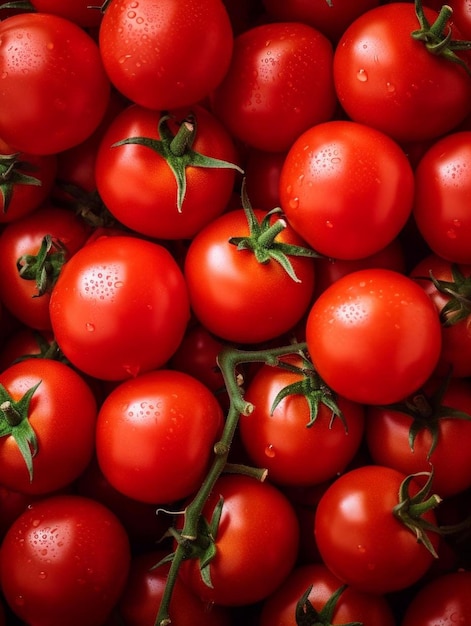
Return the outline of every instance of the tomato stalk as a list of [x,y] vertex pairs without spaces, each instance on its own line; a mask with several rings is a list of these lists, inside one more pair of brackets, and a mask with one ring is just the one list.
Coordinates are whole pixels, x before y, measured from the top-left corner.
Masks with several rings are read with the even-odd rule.
[[17,267],[20,277],[26,280],[35,280],[38,293],[33,297],[39,297],[51,291],[58,278],[65,260],[66,249],[62,242],[54,238],[50,235],[46,235],[43,239],[37,255],[26,254],[21,256],[17,261]]
[[431,271],[429,279],[433,282],[436,289],[442,294],[450,298],[440,313],[440,317],[441,321],[444,326],[451,326],[466,319],[471,313],[471,276],[465,276],[461,271],[458,265],[454,263],[451,267],[452,277],[452,281],[439,280],[435,278]]
[[6,214],[11,201],[15,185],[21,184],[26,185],[41,186],[41,181],[37,178],[19,170],[34,171],[35,167],[28,162],[19,160],[19,153],[11,153],[13,154],[0,155],[0,192],[3,199],[3,213]]
[[[320,611],[317,611],[312,605],[308,598],[312,588],[312,585],[305,591],[297,603],[295,613],[296,622],[297,626],[331,626],[333,621],[333,617],[338,601],[348,585],[341,585],[330,597]],[[341,625],[344,626],[363,626],[363,622],[349,622]]]
[[[279,366],[281,357],[307,350],[305,342],[296,344],[263,350],[245,351],[230,347],[223,349],[218,357],[218,361],[229,397],[229,407],[223,431],[220,439],[214,446],[215,457],[207,475],[193,499],[183,511],[184,520],[182,530],[170,529],[170,534],[175,538],[177,545],[175,551],[158,564],[170,561],[170,567],[165,588],[154,626],[168,626],[171,622],[169,606],[179,569],[183,561],[189,558],[200,558],[202,575],[206,581],[210,581],[210,564],[217,529],[214,516],[208,526],[202,522],[202,510],[218,479],[225,470],[248,472],[248,468],[228,464],[227,460],[240,415],[249,416],[253,410],[253,405],[245,400],[238,373],[238,368],[241,364],[258,362],[273,366]],[[260,480],[264,480],[266,473],[263,469],[254,469],[253,475]],[[214,542],[212,546],[207,546],[208,538]],[[203,547],[203,561],[198,545]]]

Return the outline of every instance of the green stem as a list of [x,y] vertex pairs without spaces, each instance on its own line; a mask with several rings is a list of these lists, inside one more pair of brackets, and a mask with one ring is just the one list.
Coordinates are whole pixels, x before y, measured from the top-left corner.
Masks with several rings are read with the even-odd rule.
[[186,119],[179,127],[178,131],[170,143],[170,150],[174,156],[180,157],[186,153],[189,147],[190,148],[194,138],[195,128],[195,124]]
[[6,420],[10,426],[16,426],[21,423],[23,418],[19,411],[17,410],[9,400],[5,400],[0,406],[0,410]]

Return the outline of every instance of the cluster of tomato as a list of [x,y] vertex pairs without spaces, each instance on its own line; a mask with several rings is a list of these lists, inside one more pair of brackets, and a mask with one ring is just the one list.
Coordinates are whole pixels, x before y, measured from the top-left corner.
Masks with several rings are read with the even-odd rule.
[[109,0],[94,8],[88,0],[33,0],[1,4],[0,14],[0,623],[34,626],[239,626],[297,625],[428,626],[471,623],[471,332],[471,12],[469,2],[348,0]]

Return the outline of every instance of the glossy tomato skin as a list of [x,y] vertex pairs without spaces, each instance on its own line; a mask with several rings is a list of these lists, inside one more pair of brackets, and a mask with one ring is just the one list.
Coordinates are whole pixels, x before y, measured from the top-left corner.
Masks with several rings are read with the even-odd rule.
[[[415,534],[393,515],[393,507],[398,504],[399,487],[407,475],[392,468],[374,465],[365,465],[343,474],[326,489],[317,506],[314,529],[318,548],[324,563],[340,580],[358,590],[369,593],[383,594],[404,589],[419,581],[431,566],[434,558],[424,545],[418,542]],[[429,532],[429,538],[436,551],[439,544],[438,534]],[[422,516],[431,523],[437,524],[433,510]],[[420,485],[413,483],[413,490],[418,491]]]
[[[470,112],[471,85],[466,70],[458,65],[428,52],[424,44],[410,36],[420,26],[412,3],[393,2],[374,8],[357,18],[345,31],[336,48],[333,67],[336,92],[342,107],[351,119],[378,129],[399,141],[416,141],[439,137],[457,126]],[[439,13],[425,6],[424,13],[432,25]],[[462,38],[451,24],[451,36],[456,39]]]
[[0,574],[2,588],[8,603],[17,616],[32,626],[78,626],[85,623],[90,626],[101,626],[120,596],[125,584],[130,562],[130,551],[127,535],[115,516],[104,506],[94,500],[73,495],[64,495],[45,498],[33,504],[13,523],[4,539],[0,552]]
[[[177,182],[167,160],[150,147],[134,144],[115,146],[115,142],[134,137],[145,137],[157,141],[160,137],[158,125],[162,113],[136,105],[131,105],[115,118],[101,141],[97,155],[95,173],[98,191],[104,203],[117,220],[132,230],[150,237],[162,239],[190,239],[206,224],[223,212],[231,196],[235,179],[235,168],[188,167],[185,171],[186,181],[186,191],[180,210],[177,205]],[[190,114],[195,118],[196,134],[191,148],[201,154],[235,164],[238,159],[232,139],[219,121],[203,107],[195,106],[189,109],[172,112],[171,132],[177,133],[179,127]]]
[[339,279],[324,291],[313,304],[308,316],[306,328],[306,339],[312,360],[321,377],[337,393],[356,402],[368,404],[388,404],[399,401],[417,390],[433,373],[439,358],[441,346],[441,327],[436,309],[419,285],[406,276],[392,270],[372,268],[353,272]]
[[444,574],[426,583],[416,592],[405,611],[400,626],[434,626],[438,624],[445,626],[454,626],[454,624],[468,624],[471,613],[471,597],[469,593],[471,582],[471,571],[459,570]]
[[131,236],[103,236],[86,245],[73,257],[74,263],[65,265],[51,295],[50,312],[53,332],[64,355],[80,370],[98,379],[111,380],[122,380],[161,366],[172,356],[183,336],[189,317],[188,295],[182,274],[176,262],[167,250],[158,244]]
[[[290,575],[272,595],[263,602],[259,626],[298,626],[295,617],[296,605],[308,588],[313,587],[307,599],[319,613],[333,594],[344,584],[322,563],[311,563],[296,567]],[[353,622],[359,622],[364,626],[396,626],[391,607],[384,596],[362,592],[350,587],[343,591],[335,606],[332,618],[332,624],[343,624]]]
[[259,25],[247,30],[235,38],[231,64],[224,78],[211,97],[211,108],[236,138],[252,147],[271,152],[286,150],[301,133],[312,125],[329,120],[334,113],[336,104],[332,73],[333,46],[324,35],[306,24],[298,22],[285,22]]
[[67,149],[86,139],[96,129],[104,114],[109,98],[110,84],[103,68],[97,44],[83,29],[71,21],[59,16],[46,13],[27,12],[10,17],[1,22],[0,33],[3,43],[0,55],[0,70],[3,76],[0,103],[0,137],[18,150],[33,154],[53,154]]
[[[409,432],[413,422],[411,416],[404,411],[394,410],[387,407],[367,407],[366,440],[373,460],[378,464],[387,465],[407,474],[430,471],[433,466],[433,489],[440,497],[444,498],[460,493],[471,487],[471,460],[462,442],[471,438],[471,388],[468,380],[450,379],[441,401],[441,405],[469,415],[469,419],[457,418],[443,410],[443,416],[438,419],[437,443],[434,451],[430,454],[432,443],[432,434],[427,428],[427,416],[423,417],[423,426],[417,434],[412,448],[409,439]],[[444,382],[442,379],[433,379],[425,385],[426,398]],[[430,426],[434,426],[435,419],[430,417]],[[421,401],[419,393],[415,402]]]
[[[305,396],[294,394],[283,399],[272,413],[271,408],[278,393],[285,387],[303,379],[302,374],[293,373],[279,367],[264,364],[247,386],[245,400],[253,404],[254,409],[249,416],[241,416],[239,425],[242,442],[254,464],[267,469],[270,480],[281,485],[309,485],[318,484],[333,478],[343,471],[353,458],[359,447],[363,436],[364,416],[363,406],[341,398],[335,398],[342,413],[346,424],[338,417],[332,418],[332,410],[320,402],[315,423],[309,426],[310,418],[309,406]],[[297,367],[304,366],[300,358],[282,359]]]
[[215,540],[216,554],[210,565],[210,574],[213,587],[208,587],[202,580],[198,561],[194,559],[184,561],[179,573],[183,581],[206,602],[213,602],[218,605],[236,607],[258,602],[272,593],[290,573],[295,563],[299,540],[299,527],[294,510],[282,492],[268,482],[261,482],[251,477],[236,474],[220,476],[202,512],[210,519],[215,506],[222,496],[224,504]]
[[[128,581],[118,604],[118,609],[127,626],[150,626],[154,623],[162,597],[169,569],[169,564],[165,564],[153,569],[153,566],[169,554],[155,549],[148,552],[137,555],[132,559]],[[173,591],[169,609],[172,623],[178,626],[192,626],[196,624],[203,624],[207,626],[230,626],[231,622],[229,609],[204,602],[189,589],[178,577]]]
[[222,409],[211,391],[192,376],[176,371],[162,369],[146,373],[124,382],[112,391],[101,406],[98,416],[96,438],[97,459],[104,475],[115,488],[134,499],[157,504],[171,503],[189,496],[197,490],[205,476],[213,457],[213,447],[219,437],[223,423]]
[[98,7],[91,6],[88,0],[69,0],[66,4],[60,0],[32,0],[31,3],[38,12],[50,13],[59,15],[75,23],[84,28],[89,28],[98,26],[101,22],[102,14]]
[[[224,340],[242,343],[256,343],[274,338],[289,330],[302,318],[310,303],[315,282],[314,263],[312,258],[289,256],[291,263],[300,282],[295,282],[276,261],[271,260],[267,263],[259,263],[251,250],[240,250],[228,240],[233,237],[246,237],[249,233],[247,219],[242,209],[237,209],[224,214],[203,228],[191,242],[185,258],[184,271],[190,297],[191,306],[196,317],[208,330]],[[305,247],[305,242],[288,225],[275,240]],[[266,213],[259,209],[254,209],[257,220],[262,220]]]
[[288,152],[280,175],[280,202],[290,224],[315,250],[328,257],[343,259],[357,259],[376,253],[390,243],[400,233],[413,209],[414,178],[411,166],[401,148],[387,135],[363,124],[346,120],[333,120],[310,128],[298,137]]
[[467,207],[467,200],[471,191],[471,173],[469,165],[471,154],[471,130],[449,134],[435,142],[424,154],[417,167],[415,177],[416,188],[413,215],[419,231],[431,250],[439,256],[451,262],[471,264],[471,252],[469,246],[471,234],[471,221]]
[[165,110],[191,105],[205,98],[220,82],[228,68],[233,48],[233,37],[230,19],[221,0],[165,0],[157,5],[153,0],[141,0],[137,6],[132,0],[113,0],[107,7],[100,26],[99,44],[104,65],[113,85],[130,100],[145,107],[156,110]]
[[31,481],[25,462],[16,442],[11,435],[0,438],[0,472],[2,484],[13,490],[33,494],[45,494],[71,484],[87,466],[93,455],[95,440],[95,427],[97,412],[96,401],[92,391],[83,378],[67,365],[50,359],[27,359],[11,366],[0,374],[0,383],[7,390],[14,400],[18,401],[29,389],[40,383],[33,396],[28,413],[29,422],[37,437],[38,452],[33,458],[33,477]]
[[38,330],[51,330],[51,325],[49,309],[50,290],[46,290],[42,295],[38,296],[38,287],[35,280],[27,280],[21,277],[16,264],[23,255],[37,255],[45,236],[50,235],[54,241],[64,247],[66,261],[70,259],[84,244],[89,234],[89,227],[71,211],[45,203],[37,210],[5,226],[0,236],[0,264],[2,268],[2,279],[0,283],[0,298],[5,306],[21,323]]

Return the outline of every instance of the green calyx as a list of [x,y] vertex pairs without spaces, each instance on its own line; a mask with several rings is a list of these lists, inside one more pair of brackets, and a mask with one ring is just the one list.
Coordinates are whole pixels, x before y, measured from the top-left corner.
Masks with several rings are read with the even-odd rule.
[[182,212],[182,208],[186,193],[186,167],[215,168],[223,169],[227,168],[236,170],[242,173],[241,167],[227,161],[207,156],[193,150],[192,146],[197,133],[197,123],[195,115],[191,114],[180,124],[178,131],[174,136],[168,123],[173,117],[165,113],[160,119],[158,125],[159,139],[138,136],[124,139],[115,143],[112,147],[117,147],[129,144],[137,144],[150,148],[165,159],[175,178],[177,185],[177,195],[176,204],[178,212]]
[[448,297],[448,301],[441,311],[440,314],[441,323],[445,326],[451,326],[466,319],[471,313],[471,276],[465,276],[460,270],[457,264],[452,264],[451,268],[452,276],[452,281],[438,280],[430,272],[430,278],[438,292]]
[[[279,241],[275,239],[288,225],[282,213],[281,208],[277,207],[266,213],[262,220],[258,222],[246,193],[245,181],[243,181],[241,193],[242,205],[249,225],[249,235],[242,237],[233,237],[229,239],[229,243],[236,246],[238,250],[248,250],[252,252],[259,263],[264,264],[274,261],[280,264],[294,282],[301,282],[297,276],[290,260],[290,256],[318,258],[319,254],[308,248]],[[272,223],[272,216],[280,216]]]
[[422,41],[429,52],[461,66],[471,76],[471,70],[467,64],[456,52],[471,50],[471,41],[462,41],[452,39],[452,33],[449,21],[452,15],[453,11],[451,7],[447,5],[443,5],[434,23],[430,24],[425,15],[421,0],[415,0],[415,11],[420,27],[411,33],[412,38],[418,41]]
[[279,391],[274,400],[271,409],[272,414],[280,402],[285,398],[291,395],[300,395],[304,396],[308,404],[310,413],[310,419],[306,426],[311,427],[315,422],[318,416],[319,408],[321,404],[325,405],[331,412],[332,415],[331,424],[335,418],[339,418],[342,422],[347,433],[348,431],[347,425],[343,414],[337,403],[335,394],[331,388],[327,386],[313,366],[311,362],[305,354],[300,352],[301,366],[296,365],[289,361],[285,360],[280,360],[278,367],[288,370],[299,375],[301,379],[284,387]]
[[43,239],[37,255],[26,254],[21,256],[17,261],[17,269],[21,278],[35,281],[38,293],[33,297],[39,297],[51,291],[58,278],[63,265],[66,259],[66,250],[63,244],[59,240],[55,239],[50,235],[46,235]]
[[[348,585],[341,585],[330,597],[320,611],[316,610],[312,605],[308,598],[313,586],[309,586],[297,603],[295,613],[295,617],[297,626],[332,626],[334,613],[339,599],[342,594]],[[339,626],[363,626],[363,622],[347,622]]]
[[411,450],[414,450],[415,441],[418,434],[421,430],[426,430],[431,434],[432,442],[426,458],[430,459],[438,443],[439,433],[439,424],[441,419],[456,419],[471,420],[471,415],[465,412],[443,404],[443,398],[449,384],[450,378],[450,374],[436,390],[433,394],[427,395],[423,392],[417,393],[405,402],[389,405],[386,408],[409,415],[413,419],[409,432],[409,443]]
[[14,189],[16,185],[26,185],[41,186],[42,184],[40,180],[25,172],[33,172],[36,168],[28,162],[19,160],[19,153],[0,155],[0,191],[3,201],[3,213],[6,214],[12,199]]
[[31,482],[33,479],[33,457],[38,453],[38,445],[36,435],[29,421],[29,410],[31,401],[34,394],[41,382],[41,380],[31,388],[17,401],[13,399],[4,386],[0,384],[0,437],[12,436],[17,444],[27,467]]

